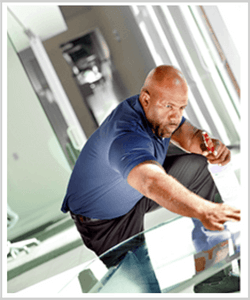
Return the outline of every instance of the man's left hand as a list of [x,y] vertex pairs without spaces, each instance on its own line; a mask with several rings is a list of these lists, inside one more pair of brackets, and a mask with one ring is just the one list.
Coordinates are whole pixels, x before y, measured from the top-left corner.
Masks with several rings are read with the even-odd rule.
[[206,149],[202,154],[205,156],[206,156],[207,160],[212,164],[226,165],[231,159],[231,153],[229,149],[219,140],[210,138],[208,143],[208,147]]

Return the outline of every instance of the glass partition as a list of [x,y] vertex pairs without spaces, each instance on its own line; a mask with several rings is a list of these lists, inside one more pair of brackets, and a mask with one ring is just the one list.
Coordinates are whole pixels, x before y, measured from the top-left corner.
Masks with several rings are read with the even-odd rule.
[[[182,217],[176,217],[171,220],[154,227],[129,239],[126,241],[114,247],[99,257],[90,262],[82,271],[68,278],[68,283],[63,287],[59,293],[65,295],[79,295],[79,293],[193,293],[193,287],[200,282],[227,268],[231,269],[230,273],[233,279],[239,280],[240,273],[240,269],[237,261],[240,257],[240,238],[239,223],[235,228],[231,227],[231,238],[224,244],[229,246],[229,254],[220,255],[216,251],[224,247],[222,242],[218,245],[216,245],[210,250],[203,252],[197,252],[194,247],[191,236],[193,228],[193,224],[190,218]],[[207,255],[207,261],[206,265],[202,271],[198,270],[195,261],[196,258]]]
[[20,51],[29,48],[29,40],[22,27],[13,17],[8,10],[7,67],[7,181],[7,199],[3,199],[8,203],[9,210],[16,214],[18,220],[14,226],[9,227],[7,234],[9,241],[15,242],[24,239],[27,234],[32,231],[53,221],[63,218],[60,208],[71,172],[71,166],[58,140],[58,138],[42,107],[38,97],[25,70],[19,55]]

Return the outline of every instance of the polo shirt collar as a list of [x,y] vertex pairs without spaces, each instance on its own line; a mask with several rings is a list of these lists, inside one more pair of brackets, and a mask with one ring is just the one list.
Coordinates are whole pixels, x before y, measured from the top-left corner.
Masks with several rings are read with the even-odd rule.
[[146,128],[145,128],[150,136],[151,137],[156,139],[161,142],[165,141],[164,140],[164,138],[159,137],[154,134],[145,115],[145,113],[139,100],[139,94],[135,96],[134,107],[135,110],[141,115],[144,122],[142,123],[145,124],[146,124]]

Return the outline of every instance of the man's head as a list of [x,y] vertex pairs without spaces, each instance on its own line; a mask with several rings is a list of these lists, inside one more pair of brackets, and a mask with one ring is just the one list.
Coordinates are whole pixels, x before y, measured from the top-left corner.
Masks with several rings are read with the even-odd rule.
[[139,99],[145,113],[146,117],[150,124],[153,132],[158,136],[164,138],[170,137],[173,132],[178,126],[181,120],[184,110],[188,103],[188,87],[184,77],[180,71],[172,66],[162,65],[152,70],[148,75],[141,90],[140,97]]

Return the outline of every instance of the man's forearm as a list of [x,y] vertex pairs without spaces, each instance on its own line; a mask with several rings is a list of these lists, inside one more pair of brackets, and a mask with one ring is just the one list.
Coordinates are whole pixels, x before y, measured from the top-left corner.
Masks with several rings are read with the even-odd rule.
[[193,126],[190,122],[186,120],[182,126],[172,135],[171,141],[178,146],[189,152],[198,154],[202,154],[202,153],[205,149],[205,145],[203,141],[202,132],[202,130]]
[[[208,138],[205,144],[204,139],[202,134],[203,130],[199,129],[194,126],[188,121],[186,120],[177,130],[172,136],[171,139],[172,142],[186,151],[192,153],[204,155],[210,163],[215,164],[219,164],[223,165],[227,164],[230,160],[230,151],[220,140],[212,138]],[[209,149],[213,149],[212,151]]]
[[214,203],[202,198],[190,191],[175,179],[166,173],[162,166],[159,166],[157,161],[151,162],[152,161],[142,163],[133,168],[130,172],[127,179],[128,183],[134,188],[147,197],[153,200],[163,207],[175,213],[188,217],[199,219],[208,230],[223,230],[224,228],[223,224],[227,221],[240,221],[240,210],[229,206],[230,205]]
[[202,134],[203,131],[200,129],[196,129],[196,130],[190,141],[189,151],[192,153],[201,154],[206,150],[206,146],[205,146]]
[[137,166],[136,174],[136,178],[132,176],[128,177],[128,181],[132,186],[138,190],[144,195],[149,198],[153,200],[163,207],[175,213],[179,214],[183,216],[192,217],[196,218],[201,219],[207,207],[213,205],[208,201],[204,201],[204,199],[195,194],[190,191],[171,176],[166,173],[164,169],[156,165],[146,163],[141,165]]

